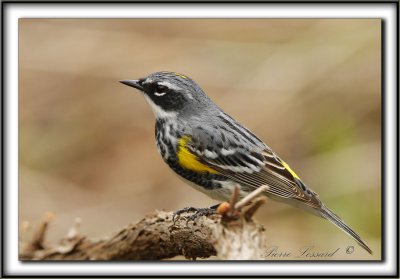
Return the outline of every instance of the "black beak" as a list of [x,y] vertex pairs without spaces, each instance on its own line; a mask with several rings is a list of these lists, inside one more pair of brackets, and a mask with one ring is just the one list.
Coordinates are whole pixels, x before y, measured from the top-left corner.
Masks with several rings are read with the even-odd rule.
[[144,88],[140,85],[140,81],[138,80],[120,80],[121,83],[126,85],[129,86],[133,87],[141,91],[144,91]]

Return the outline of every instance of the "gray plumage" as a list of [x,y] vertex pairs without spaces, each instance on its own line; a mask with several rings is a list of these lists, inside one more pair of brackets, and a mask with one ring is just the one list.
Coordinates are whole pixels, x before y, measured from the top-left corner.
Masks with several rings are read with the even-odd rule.
[[[363,240],[335,214],[321,202],[318,195],[306,185],[288,165],[281,159],[262,141],[249,130],[228,115],[210,99],[198,85],[190,78],[180,74],[171,72],[156,72],[142,79],[120,81],[125,84],[136,88],[143,92],[146,99],[152,108],[157,118],[156,131],[157,146],[165,162],[179,175],[188,181],[197,189],[216,199],[228,200],[236,184],[241,185],[241,196],[264,184],[270,186],[265,194],[275,200],[299,207],[330,221],[355,239],[368,253],[373,253]],[[198,172],[181,166],[177,154],[180,150],[179,140],[185,136],[189,138],[185,143],[185,148],[197,158],[195,159],[213,172]]]

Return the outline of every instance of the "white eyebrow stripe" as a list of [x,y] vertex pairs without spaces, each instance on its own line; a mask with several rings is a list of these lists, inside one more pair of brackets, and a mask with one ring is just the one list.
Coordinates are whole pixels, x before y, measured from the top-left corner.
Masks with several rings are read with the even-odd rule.
[[162,96],[166,94],[166,92],[162,92],[162,93],[155,92],[154,94],[157,96]]
[[163,82],[158,82],[158,85],[166,86],[168,88],[174,90],[179,90],[180,88],[175,85],[171,83],[166,81],[161,81]]

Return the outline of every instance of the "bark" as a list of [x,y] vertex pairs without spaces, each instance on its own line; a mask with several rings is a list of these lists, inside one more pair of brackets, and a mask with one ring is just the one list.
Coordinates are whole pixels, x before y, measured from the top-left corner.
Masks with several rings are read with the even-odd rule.
[[148,215],[136,224],[129,225],[113,234],[94,240],[78,234],[79,221],[71,229],[65,238],[61,239],[57,245],[48,247],[44,245],[45,235],[52,217],[47,217],[39,227],[31,240],[24,244],[20,254],[20,260],[156,260],[167,259],[181,255],[188,259],[205,258],[218,255],[218,259],[227,260],[253,260],[262,259],[262,252],[265,248],[264,229],[261,225],[254,223],[251,218],[255,211],[264,201],[259,199],[242,212],[245,204],[250,200],[255,197],[256,193],[242,204],[236,203],[238,191],[235,191],[230,204],[226,202],[218,208],[217,213],[207,217],[203,216],[199,218],[194,222],[186,219],[191,213],[182,214],[178,219],[174,221],[172,212],[158,211]]

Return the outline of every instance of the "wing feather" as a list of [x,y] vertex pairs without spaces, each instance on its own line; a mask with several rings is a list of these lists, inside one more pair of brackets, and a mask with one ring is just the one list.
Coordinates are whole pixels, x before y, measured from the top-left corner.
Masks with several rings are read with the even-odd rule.
[[299,200],[307,204],[312,207],[319,208],[322,204],[312,190],[307,188],[288,166],[276,155],[266,146],[262,149],[256,147],[252,149],[238,146],[230,147],[225,146],[221,148],[216,144],[212,144],[212,139],[208,138],[206,142],[202,142],[199,136],[188,142],[188,148],[198,157],[199,161],[242,185],[246,185],[252,188],[256,188],[262,185],[269,185],[268,193],[282,198]]

